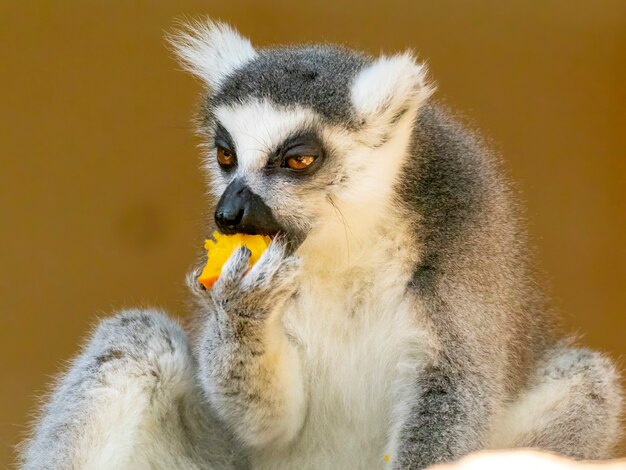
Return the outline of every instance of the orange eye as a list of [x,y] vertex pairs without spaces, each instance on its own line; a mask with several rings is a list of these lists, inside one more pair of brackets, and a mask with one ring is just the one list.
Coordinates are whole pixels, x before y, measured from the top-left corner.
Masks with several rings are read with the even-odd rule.
[[289,168],[293,170],[300,171],[305,169],[309,167],[315,160],[315,156],[311,155],[297,155],[286,158],[286,164]]
[[234,166],[236,161],[235,154],[231,151],[222,147],[218,146],[217,149],[217,158],[218,162],[221,166],[225,168],[229,168]]

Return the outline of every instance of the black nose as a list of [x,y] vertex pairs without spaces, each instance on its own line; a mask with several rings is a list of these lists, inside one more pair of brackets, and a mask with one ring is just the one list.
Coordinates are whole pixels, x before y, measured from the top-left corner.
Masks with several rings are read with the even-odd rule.
[[253,193],[250,189],[241,179],[237,178],[231,182],[222,195],[217,205],[215,213],[215,222],[222,233],[227,234],[241,233],[252,234],[273,235],[280,231],[280,227],[273,215],[271,210],[257,194]]
[[230,206],[222,207],[217,209],[215,215],[215,219],[218,226],[222,229],[229,227],[236,228],[243,219],[244,211],[243,207],[236,207],[233,205],[228,205]]

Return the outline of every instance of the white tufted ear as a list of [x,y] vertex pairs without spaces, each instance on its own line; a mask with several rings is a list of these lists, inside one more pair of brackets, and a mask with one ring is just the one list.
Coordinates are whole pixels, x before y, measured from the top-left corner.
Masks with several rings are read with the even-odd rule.
[[169,35],[168,39],[185,69],[203,80],[213,90],[217,89],[228,75],[255,57],[257,53],[248,39],[241,36],[227,24],[206,20],[185,23],[182,28]]
[[356,77],[351,90],[351,99],[357,113],[365,121],[366,125],[371,125],[386,129],[393,125],[406,112],[415,111],[434,92],[434,88],[426,83],[426,65],[417,63],[411,53],[408,52],[388,57],[383,55],[361,71]]

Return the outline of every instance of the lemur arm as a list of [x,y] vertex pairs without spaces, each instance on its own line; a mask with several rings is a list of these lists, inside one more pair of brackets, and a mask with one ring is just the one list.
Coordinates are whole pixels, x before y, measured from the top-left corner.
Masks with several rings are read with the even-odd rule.
[[67,372],[56,385],[30,438],[22,448],[21,463],[23,469],[78,469],[145,468],[224,469],[235,468],[235,453],[224,431],[210,414],[202,399],[196,380],[196,366],[185,334],[177,323],[156,311],[125,311],[101,323]]
[[302,426],[305,412],[305,402],[299,358],[294,346],[288,339],[281,324],[281,316],[285,303],[296,289],[296,275],[299,269],[299,259],[287,254],[280,240],[275,239],[255,265],[247,272],[250,251],[245,246],[236,251],[225,265],[218,281],[210,291],[204,290],[198,283],[194,275],[190,276],[188,282],[198,300],[203,326],[198,347],[200,381],[213,408],[243,442],[250,447],[261,447],[269,443],[284,443],[292,439]]
[[487,433],[486,425],[492,408],[489,390],[489,381],[466,364],[460,365],[444,355],[421,373],[416,384],[416,393],[409,405],[395,443],[394,470],[420,470],[435,464],[453,461],[469,453],[483,448]]

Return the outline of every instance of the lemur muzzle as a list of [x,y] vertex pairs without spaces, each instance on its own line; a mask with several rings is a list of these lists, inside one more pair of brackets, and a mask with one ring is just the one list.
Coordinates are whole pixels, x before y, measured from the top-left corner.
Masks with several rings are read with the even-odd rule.
[[217,205],[215,213],[215,222],[222,233],[227,234],[242,233],[249,234],[274,235],[281,230],[271,211],[260,196],[254,193],[240,178],[236,178],[228,186],[222,195]]

